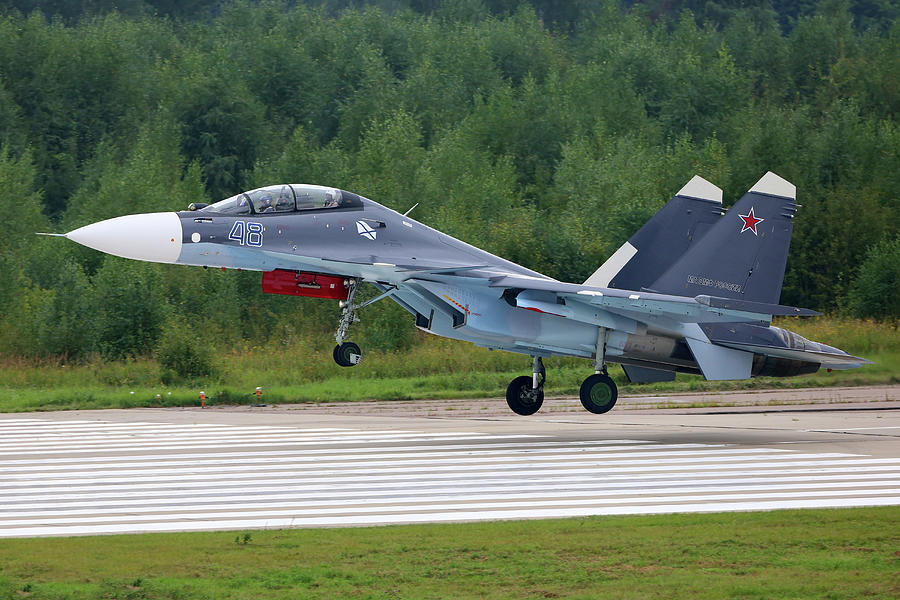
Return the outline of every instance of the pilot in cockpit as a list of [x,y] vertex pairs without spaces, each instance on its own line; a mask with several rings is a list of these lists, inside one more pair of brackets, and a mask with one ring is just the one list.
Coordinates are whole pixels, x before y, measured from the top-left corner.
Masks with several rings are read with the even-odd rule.
[[273,202],[272,196],[269,194],[264,194],[260,200],[257,207],[257,212],[260,213],[274,212],[275,208]]

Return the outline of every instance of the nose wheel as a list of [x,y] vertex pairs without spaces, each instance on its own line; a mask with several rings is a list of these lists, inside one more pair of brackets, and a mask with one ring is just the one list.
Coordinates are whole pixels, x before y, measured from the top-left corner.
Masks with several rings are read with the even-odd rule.
[[525,416],[533,414],[539,410],[542,405],[544,397],[543,385],[545,380],[546,372],[540,357],[534,357],[533,364],[533,376],[521,376],[516,378],[509,384],[506,394],[507,403],[510,409],[517,414]]
[[352,342],[344,342],[335,346],[333,353],[333,358],[338,365],[344,367],[349,367],[357,365],[362,360],[361,351],[358,345]]
[[532,388],[532,378],[528,376],[520,376],[511,381],[507,389],[506,396],[507,402],[510,409],[517,414],[525,416],[533,414],[539,410],[543,402],[543,389],[536,389]]
[[344,341],[350,326],[353,322],[358,322],[359,318],[355,314],[355,309],[360,308],[353,303],[359,286],[359,280],[351,277],[346,283],[348,290],[348,298],[341,303],[342,312],[338,328],[335,337],[337,344],[333,351],[333,359],[341,367],[351,367],[360,363],[362,357],[360,348],[356,343]]

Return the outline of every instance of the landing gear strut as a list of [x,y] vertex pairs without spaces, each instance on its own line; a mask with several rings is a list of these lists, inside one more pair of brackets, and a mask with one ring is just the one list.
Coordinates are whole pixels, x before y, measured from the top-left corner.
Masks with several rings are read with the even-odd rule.
[[355,314],[355,309],[360,308],[354,305],[355,297],[359,287],[359,278],[350,278],[348,286],[348,298],[341,303],[342,313],[335,337],[337,344],[333,351],[333,357],[338,366],[349,367],[357,365],[362,360],[361,350],[357,344],[344,341],[351,324],[360,320]]
[[[594,367],[596,372],[585,379],[580,389],[580,400],[585,409],[594,414],[604,414],[615,406],[618,394],[616,384],[608,374],[605,358],[607,331],[604,327],[598,330],[597,350]],[[538,411],[542,405],[544,397],[544,383],[547,375],[540,356],[533,356],[532,376],[521,376],[512,380],[507,389],[506,395],[507,403],[511,410],[520,415],[531,415]]]
[[607,335],[607,329],[602,327],[598,329],[597,350],[595,356],[595,373],[587,378],[583,383],[580,389],[580,400],[585,409],[595,414],[603,414],[612,409],[617,400],[617,387],[613,380],[608,376],[607,368],[605,362],[605,355]]
[[507,388],[506,397],[508,405],[513,412],[525,416],[533,414],[539,410],[543,402],[544,397],[543,386],[545,381],[546,373],[540,356],[534,356],[533,361],[533,376],[521,376],[514,379]]
[[349,278],[346,284],[348,291],[347,299],[341,302],[342,313],[335,337],[337,344],[333,352],[333,358],[338,365],[346,367],[354,366],[360,363],[362,358],[361,350],[357,344],[345,341],[349,327],[352,323],[359,322],[356,311],[395,294],[397,290],[397,286],[390,286],[386,284],[372,283],[376,288],[383,293],[369,300],[356,304],[355,299],[360,283],[360,278]]

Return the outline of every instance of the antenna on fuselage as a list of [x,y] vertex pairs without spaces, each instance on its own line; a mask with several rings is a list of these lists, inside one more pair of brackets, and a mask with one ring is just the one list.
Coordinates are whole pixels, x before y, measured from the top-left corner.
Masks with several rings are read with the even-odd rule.
[[409,215],[409,214],[420,204],[417,202],[403,214],[404,217]]

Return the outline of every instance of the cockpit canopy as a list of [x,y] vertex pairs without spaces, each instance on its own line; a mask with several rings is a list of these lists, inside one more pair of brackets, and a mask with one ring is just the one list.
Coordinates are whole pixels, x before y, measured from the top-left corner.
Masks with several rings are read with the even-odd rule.
[[348,194],[338,189],[322,186],[299,184],[269,186],[241,193],[200,209],[204,212],[212,212],[220,214],[241,215],[288,212],[340,207],[351,203],[353,194]]

